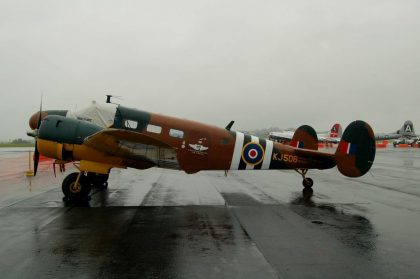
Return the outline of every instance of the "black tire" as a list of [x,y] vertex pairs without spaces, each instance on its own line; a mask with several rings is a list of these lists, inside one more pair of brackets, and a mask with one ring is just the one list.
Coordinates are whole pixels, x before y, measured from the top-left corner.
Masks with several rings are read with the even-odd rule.
[[314,183],[312,179],[310,178],[306,178],[304,179],[303,179],[302,183],[305,188],[310,188],[312,187]]
[[89,194],[91,190],[91,185],[88,183],[85,175],[81,175],[77,186],[75,186],[75,183],[79,174],[80,173],[71,173],[63,180],[62,187],[63,194],[64,194],[66,198],[76,200],[87,200]]

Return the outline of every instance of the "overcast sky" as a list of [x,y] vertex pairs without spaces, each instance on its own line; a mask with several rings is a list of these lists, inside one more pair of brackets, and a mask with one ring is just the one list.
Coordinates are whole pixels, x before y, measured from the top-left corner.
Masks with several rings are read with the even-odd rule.
[[257,1],[173,0],[163,1],[88,1],[84,0],[58,1],[0,0],[0,140],[25,137],[29,116],[37,110],[43,92],[45,109],[72,109],[87,107],[92,100],[104,102],[106,93],[124,96],[121,104],[152,112],[196,120],[224,127],[231,119],[236,121],[234,128],[247,130],[275,126],[287,128],[309,123],[317,130],[327,130],[337,121],[345,126],[353,120],[362,119],[368,121],[377,132],[395,131],[409,118],[420,132],[420,1],[382,0]]

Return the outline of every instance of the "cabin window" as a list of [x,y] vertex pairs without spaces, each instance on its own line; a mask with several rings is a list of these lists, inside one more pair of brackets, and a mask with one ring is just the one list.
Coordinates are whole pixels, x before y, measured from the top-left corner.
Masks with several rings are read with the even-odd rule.
[[133,120],[127,120],[129,119],[125,120],[124,121],[124,127],[130,129],[137,129],[138,125],[138,122]]
[[179,130],[174,129],[170,129],[169,134],[171,137],[178,138],[182,139],[184,136],[184,132]]
[[146,130],[148,132],[153,133],[160,134],[162,130],[162,127],[160,126],[155,125],[151,124],[148,124]]

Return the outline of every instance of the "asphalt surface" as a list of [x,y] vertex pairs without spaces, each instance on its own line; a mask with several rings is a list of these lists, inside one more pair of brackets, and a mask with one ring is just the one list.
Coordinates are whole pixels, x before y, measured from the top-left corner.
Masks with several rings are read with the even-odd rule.
[[26,178],[22,173],[27,169],[28,155],[20,150],[5,149],[0,151],[0,278],[420,278],[420,149],[391,149],[378,151],[375,163],[370,173],[361,178],[351,179],[344,177],[335,169],[324,171],[310,171],[308,175],[315,181],[313,196],[303,195],[300,176],[292,171],[244,171],[230,172],[226,178],[222,172],[203,172],[192,175],[170,170],[152,169],[143,171],[131,170],[112,170],[108,190],[93,190],[90,203],[75,205],[62,202],[61,181],[71,170],[54,178],[50,162],[46,161],[41,164],[39,175],[35,178]]

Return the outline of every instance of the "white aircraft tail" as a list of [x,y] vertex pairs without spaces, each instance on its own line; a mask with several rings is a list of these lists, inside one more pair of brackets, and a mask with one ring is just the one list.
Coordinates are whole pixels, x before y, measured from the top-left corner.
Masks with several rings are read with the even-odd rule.
[[402,135],[403,136],[415,136],[414,125],[413,127],[413,122],[409,120],[405,121],[403,126],[402,127],[397,133]]

